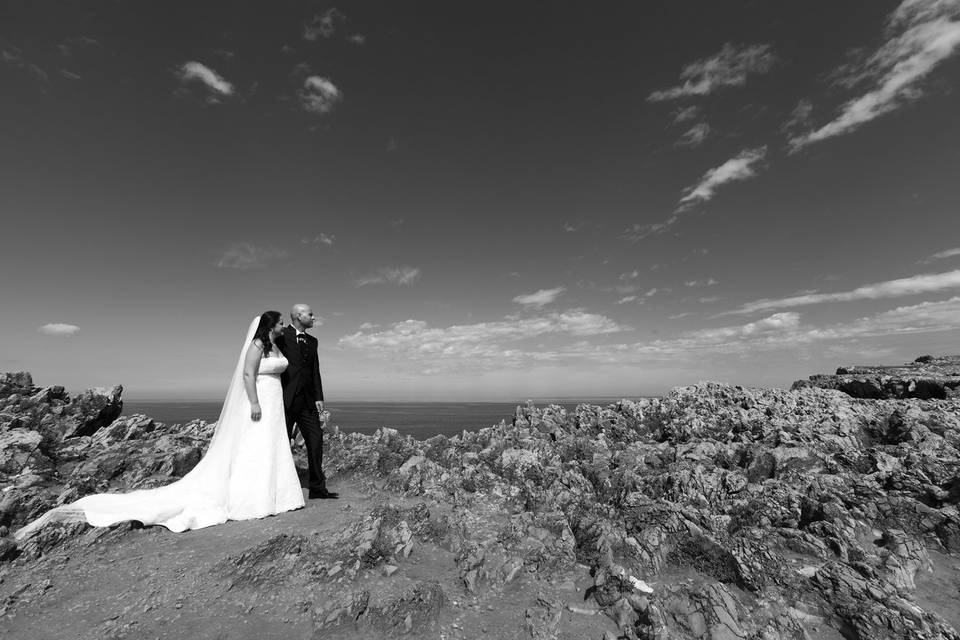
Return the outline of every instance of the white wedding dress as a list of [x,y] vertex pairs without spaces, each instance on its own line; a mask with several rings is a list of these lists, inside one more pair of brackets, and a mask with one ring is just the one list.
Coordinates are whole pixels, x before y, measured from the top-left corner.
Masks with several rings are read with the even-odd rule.
[[259,421],[252,421],[249,401],[243,388],[242,373],[244,357],[259,321],[259,317],[251,324],[212,439],[205,455],[192,470],[176,482],[162,487],[119,494],[94,494],[51,510],[14,533],[15,540],[27,538],[48,523],[60,521],[85,521],[94,526],[108,526],[124,521],[138,521],[146,525],[161,525],[175,532],[206,527],[227,521],[259,518],[303,507],[305,503],[287,437],[280,375],[287,367],[287,359],[275,348],[261,360],[256,385],[262,415]]

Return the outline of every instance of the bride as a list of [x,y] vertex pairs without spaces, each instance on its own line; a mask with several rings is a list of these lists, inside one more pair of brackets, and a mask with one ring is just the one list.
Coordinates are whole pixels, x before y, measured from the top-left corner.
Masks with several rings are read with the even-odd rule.
[[16,532],[15,539],[27,538],[48,523],[60,521],[85,521],[94,526],[106,526],[133,519],[147,525],[161,525],[175,532],[206,527],[227,521],[259,518],[303,507],[305,503],[287,437],[280,375],[289,364],[274,343],[284,328],[279,311],[268,311],[253,320],[249,328],[208,450],[195,467],[179,480],[166,486],[122,494],[95,494],[53,509]]

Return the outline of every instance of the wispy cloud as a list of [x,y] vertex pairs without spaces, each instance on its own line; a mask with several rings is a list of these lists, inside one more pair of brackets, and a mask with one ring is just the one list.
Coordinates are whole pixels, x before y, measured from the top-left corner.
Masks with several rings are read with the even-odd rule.
[[736,181],[743,181],[756,175],[755,166],[764,159],[767,151],[767,146],[744,150],[737,156],[706,172],[700,181],[686,190],[685,194],[679,201],[678,210],[684,210],[700,203],[708,201],[713,197],[716,190],[725,184]]
[[689,106],[677,108],[673,113],[673,122],[676,124],[684,123],[698,118],[700,113],[700,108],[694,104]]
[[185,63],[177,70],[176,75],[183,83],[190,83],[199,82],[207,91],[208,102],[219,102],[221,97],[228,97],[234,95],[234,86],[228,81],[211,68],[199,62],[191,61]]
[[869,87],[868,91],[844,103],[838,116],[818,129],[790,139],[791,150],[795,151],[809,144],[853,131],[869,121],[899,108],[923,94],[918,84],[935,68],[954,53],[960,44],[960,3],[956,0],[904,0],[888,18],[884,42],[871,54],[842,67],[836,74],[838,84],[852,87],[866,82]]
[[709,124],[702,122],[693,126],[681,135],[681,136],[674,145],[679,146],[693,148],[700,146],[709,136],[712,130]]
[[420,276],[421,272],[420,268],[403,266],[405,267],[384,267],[369,275],[360,278],[356,280],[357,287],[375,284],[387,284],[408,285],[413,284]]
[[65,57],[72,57],[77,50],[92,47],[101,47],[100,42],[95,39],[81,35],[82,36],[70,37],[57,46],[58,51]]
[[51,89],[51,85],[49,76],[45,70],[39,66],[25,59],[21,49],[0,38],[0,60],[7,65],[19,70],[29,76],[32,80],[38,84],[40,89],[45,93]]
[[804,129],[809,127],[810,122],[814,107],[812,102],[807,99],[802,99],[795,106],[786,122],[781,126],[781,132],[789,134],[793,134],[799,130]]
[[639,298],[635,295],[629,295],[621,298],[617,300],[615,304],[620,305],[635,301]]
[[[339,9],[332,7],[321,13],[315,14],[303,24],[302,35],[303,39],[309,42],[315,42],[321,39],[331,39],[338,33],[346,33],[349,22],[348,17]],[[358,32],[345,36],[346,41],[355,45],[363,45],[366,41],[366,36]]]
[[902,307],[853,320],[820,327],[802,325],[797,312],[781,312],[764,319],[742,325],[695,331],[683,334],[678,338],[637,346],[661,352],[701,351],[707,349],[716,353],[747,352],[760,349],[776,349],[796,347],[818,342],[873,338],[960,329],[960,296],[941,302],[928,302]]
[[956,248],[950,249],[935,253],[920,262],[927,263],[937,260],[945,259],[953,257],[960,255],[960,247]]
[[735,310],[730,311],[720,315],[739,314],[747,314],[755,312],[833,302],[843,302],[866,299],[880,299],[907,296],[960,288],[960,269],[947,272],[934,274],[921,274],[899,279],[865,285],[849,291],[830,293],[821,293],[813,292],[776,299],[763,299],[748,303]]
[[744,86],[749,75],[761,74],[770,70],[777,60],[770,46],[765,44],[739,47],[727,42],[717,54],[691,63],[682,70],[680,75],[681,85],[652,92],[648,97],[648,101],[657,102],[695,96],[704,96],[726,87]]
[[550,289],[542,289],[532,293],[519,295],[513,298],[513,302],[528,306],[541,307],[556,301],[565,290],[563,286]]
[[59,323],[48,323],[37,328],[38,332],[46,335],[58,337],[69,337],[75,335],[80,331],[80,327],[71,324]]
[[704,280],[695,280],[685,281],[684,285],[688,287],[700,287],[713,286],[719,283],[717,280],[711,277]]
[[272,261],[286,258],[289,254],[284,250],[268,246],[260,246],[247,242],[240,242],[232,244],[225,248],[215,263],[217,268],[238,269],[254,269],[263,268]]
[[306,78],[298,95],[301,107],[307,112],[315,114],[322,115],[330,112],[342,98],[341,92],[329,79],[313,75]]
[[302,34],[305,41],[314,42],[321,38],[328,39],[334,35],[339,25],[343,24],[347,16],[337,9],[332,7],[321,13],[316,14],[304,23]]
[[312,237],[307,237],[301,238],[301,244],[322,244],[327,246],[331,246],[334,244],[335,236],[322,233]]
[[[849,321],[821,326],[804,325],[798,312],[780,312],[759,320],[743,324],[683,332],[675,338],[643,342],[612,344],[591,348],[588,353],[600,361],[622,363],[643,361],[648,358],[697,359],[705,354],[716,355],[747,354],[765,350],[793,349],[819,343],[826,344],[960,329],[960,296],[941,302],[928,302],[902,307]],[[683,317],[689,314],[678,314],[675,318]]]
[[625,230],[623,234],[624,238],[632,242],[638,242],[648,237],[660,234],[666,231],[679,220],[679,216],[675,214],[661,222],[653,223],[637,223],[632,225]]

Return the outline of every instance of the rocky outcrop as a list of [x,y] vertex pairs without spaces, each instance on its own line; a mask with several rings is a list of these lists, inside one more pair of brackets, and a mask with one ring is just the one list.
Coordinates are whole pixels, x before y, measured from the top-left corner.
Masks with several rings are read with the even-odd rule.
[[[233,592],[265,592],[291,585],[306,592],[336,583],[338,598],[304,604],[316,637],[397,636],[433,637],[458,598],[501,601],[522,588],[544,591],[513,628],[532,638],[560,638],[573,616],[597,616],[596,637],[797,640],[820,637],[960,640],[959,635],[921,587],[935,568],[960,583],[960,407],[958,399],[866,399],[804,383],[789,391],[706,383],[673,390],[666,397],[575,408],[523,406],[497,426],[419,441],[385,428],[370,436],[331,429],[325,461],[328,478],[355,483],[376,499],[369,509],[324,538],[281,534],[249,548],[230,552],[210,571]],[[93,490],[129,489],[168,482],[188,470],[200,455],[212,428],[202,423],[170,427],[137,416],[121,418],[95,434],[40,447],[41,457],[4,476],[3,523],[15,527],[47,507]],[[3,555],[25,566],[83,533],[58,525]],[[434,582],[413,571],[397,589],[377,592],[370,580],[407,575],[409,562],[430,548],[449,560]],[[579,580],[584,571],[590,575],[582,603],[563,603],[549,587]],[[957,560],[940,567],[934,558]]]
[[470,536],[452,536],[463,588],[468,592],[502,588],[520,575],[569,570],[577,561],[590,567],[595,582],[591,597],[619,627],[623,637],[802,638],[810,624],[824,625],[853,638],[960,638],[937,612],[923,609],[913,599],[913,578],[930,568],[925,549],[959,553],[960,402],[921,400],[861,400],[837,391],[809,387],[788,391],[703,384],[675,390],[663,398],[576,409],[521,407],[509,423],[451,438],[438,437],[419,443],[386,429],[371,437],[341,433],[331,441],[331,466],[336,472],[383,478],[396,490],[460,506],[452,515],[453,531],[471,531]]
[[36,388],[29,373],[0,373],[0,488],[0,527],[14,530],[52,507],[69,502],[89,493],[105,491],[123,491],[166,484],[188,472],[199,460],[212,432],[212,425],[197,421],[182,425],[165,425],[141,414],[119,418],[122,407],[122,387],[92,389],[72,397],[60,386]]
[[899,399],[908,398],[931,399],[943,399],[960,397],[960,356],[944,356],[936,357],[927,355],[901,366],[854,366],[838,368],[834,375],[821,374],[810,376],[808,380],[800,380],[794,383],[792,388],[816,387],[839,390],[853,397],[875,399]]

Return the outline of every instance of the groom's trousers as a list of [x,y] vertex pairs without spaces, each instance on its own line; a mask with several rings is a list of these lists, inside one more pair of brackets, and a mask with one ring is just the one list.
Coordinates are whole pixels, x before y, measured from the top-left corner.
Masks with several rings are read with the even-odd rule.
[[325,490],[325,475],[322,468],[323,450],[323,430],[315,404],[298,394],[293,400],[290,406],[285,409],[285,415],[288,438],[292,437],[294,425],[298,427],[305,441],[308,463],[308,489],[312,492]]

